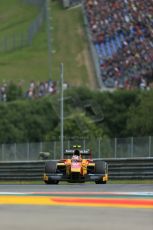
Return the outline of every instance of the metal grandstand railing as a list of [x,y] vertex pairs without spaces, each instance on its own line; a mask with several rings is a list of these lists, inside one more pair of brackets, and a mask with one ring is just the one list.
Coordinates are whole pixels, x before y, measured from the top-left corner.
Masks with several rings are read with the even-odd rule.
[[92,35],[89,28],[88,21],[86,17],[86,14],[83,3],[82,5],[82,7],[84,22],[85,28],[89,44],[91,54],[95,69],[96,77],[97,77],[97,81],[99,85],[99,87],[104,89],[106,87],[103,84],[101,76],[101,72],[99,62],[99,58],[97,54],[97,52],[94,45],[92,41]]

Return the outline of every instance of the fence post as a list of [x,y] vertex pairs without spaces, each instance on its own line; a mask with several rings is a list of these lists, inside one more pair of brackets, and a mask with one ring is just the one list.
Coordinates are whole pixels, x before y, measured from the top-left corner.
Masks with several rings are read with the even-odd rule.
[[149,136],[149,159],[151,156],[151,136]]
[[33,25],[31,25],[28,29],[28,43],[31,47],[32,43],[33,35],[32,33]]
[[131,158],[133,158],[133,137],[131,137]]
[[4,161],[4,144],[2,144],[2,161]]
[[30,146],[29,145],[29,141],[27,144],[27,160],[29,160],[29,150]]
[[56,153],[56,141],[54,141],[54,149],[53,147],[54,151],[53,149],[54,153],[53,151],[53,157],[55,161]]
[[15,50],[16,48],[16,34],[14,32],[13,37],[13,46],[12,50]]
[[100,159],[100,157],[101,153],[100,155],[101,145],[101,139],[99,137],[98,142],[98,155]]
[[17,148],[16,143],[14,143],[14,159],[17,160],[16,152]]
[[4,51],[7,51],[8,49],[8,38],[9,37],[5,36],[4,41]]
[[114,139],[114,146],[115,144],[114,148],[115,146],[114,152],[115,158],[116,160],[117,154],[117,138]]
[[38,152],[43,152],[43,144],[44,143],[40,142],[40,151]]
[[86,147],[86,140],[84,138],[83,143],[83,149],[87,148]]
[[21,48],[24,47],[24,35],[21,31],[20,36],[20,46]]
[[70,140],[68,140],[68,149],[70,149]]

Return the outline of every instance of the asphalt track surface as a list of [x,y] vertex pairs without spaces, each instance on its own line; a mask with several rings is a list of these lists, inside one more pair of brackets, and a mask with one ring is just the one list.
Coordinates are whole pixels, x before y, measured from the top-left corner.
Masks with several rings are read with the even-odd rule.
[[61,230],[68,230],[72,229],[77,230],[103,230],[153,230],[153,184],[148,185],[120,184],[115,185],[113,184],[102,185],[90,184],[72,184],[64,185],[61,184],[57,185],[0,185],[0,230]]

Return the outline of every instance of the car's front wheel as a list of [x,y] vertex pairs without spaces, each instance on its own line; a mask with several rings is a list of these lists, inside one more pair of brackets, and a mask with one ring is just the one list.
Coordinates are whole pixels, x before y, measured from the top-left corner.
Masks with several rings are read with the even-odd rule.
[[[97,160],[96,162],[95,160],[95,173],[98,174],[105,175],[109,172],[106,171],[108,171],[108,167],[106,162],[101,160]],[[107,183],[106,179],[105,182],[101,176],[101,179],[100,180],[96,180],[95,183],[98,184],[106,184]]]
[[[56,173],[57,162],[55,161],[46,161],[45,166],[45,171],[44,169],[45,174],[54,173]],[[60,182],[57,180],[53,180],[48,178],[48,180],[45,180],[43,181],[47,184],[57,184]]]

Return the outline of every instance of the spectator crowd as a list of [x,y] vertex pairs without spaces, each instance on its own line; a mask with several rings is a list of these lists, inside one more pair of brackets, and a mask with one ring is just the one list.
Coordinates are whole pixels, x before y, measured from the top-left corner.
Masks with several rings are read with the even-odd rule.
[[57,85],[56,81],[52,81],[52,80],[38,82],[34,81],[31,81],[28,86],[29,87],[25,87],[25,82],[22,80],[17,84],[10,82],[3,81],[0,85],[0,101],[7,101],[10,88],[10,85],[15,85],[16,90],[19,89],[21,89],[21,94],[22,92],[21,98],[26,99],[35,99],[43,97],[48,95],[52,95],[56,93],[57,91]]
[[55,93],[56,91],[56,82],[54,81],[48,80],[48,81],[37,83],[35,81],[31,81],[27,90],[25,93],[25,97],[30,99],[39,98],[47,95],[51,95]]
[[153,78],[153,0],[143,1],[145,0],[84,0],[83,2],[86,15],[92,38],[99,60],[102,80],[105,87],[118,88],[124,88],[128,89],[135,88],[150,89]]

